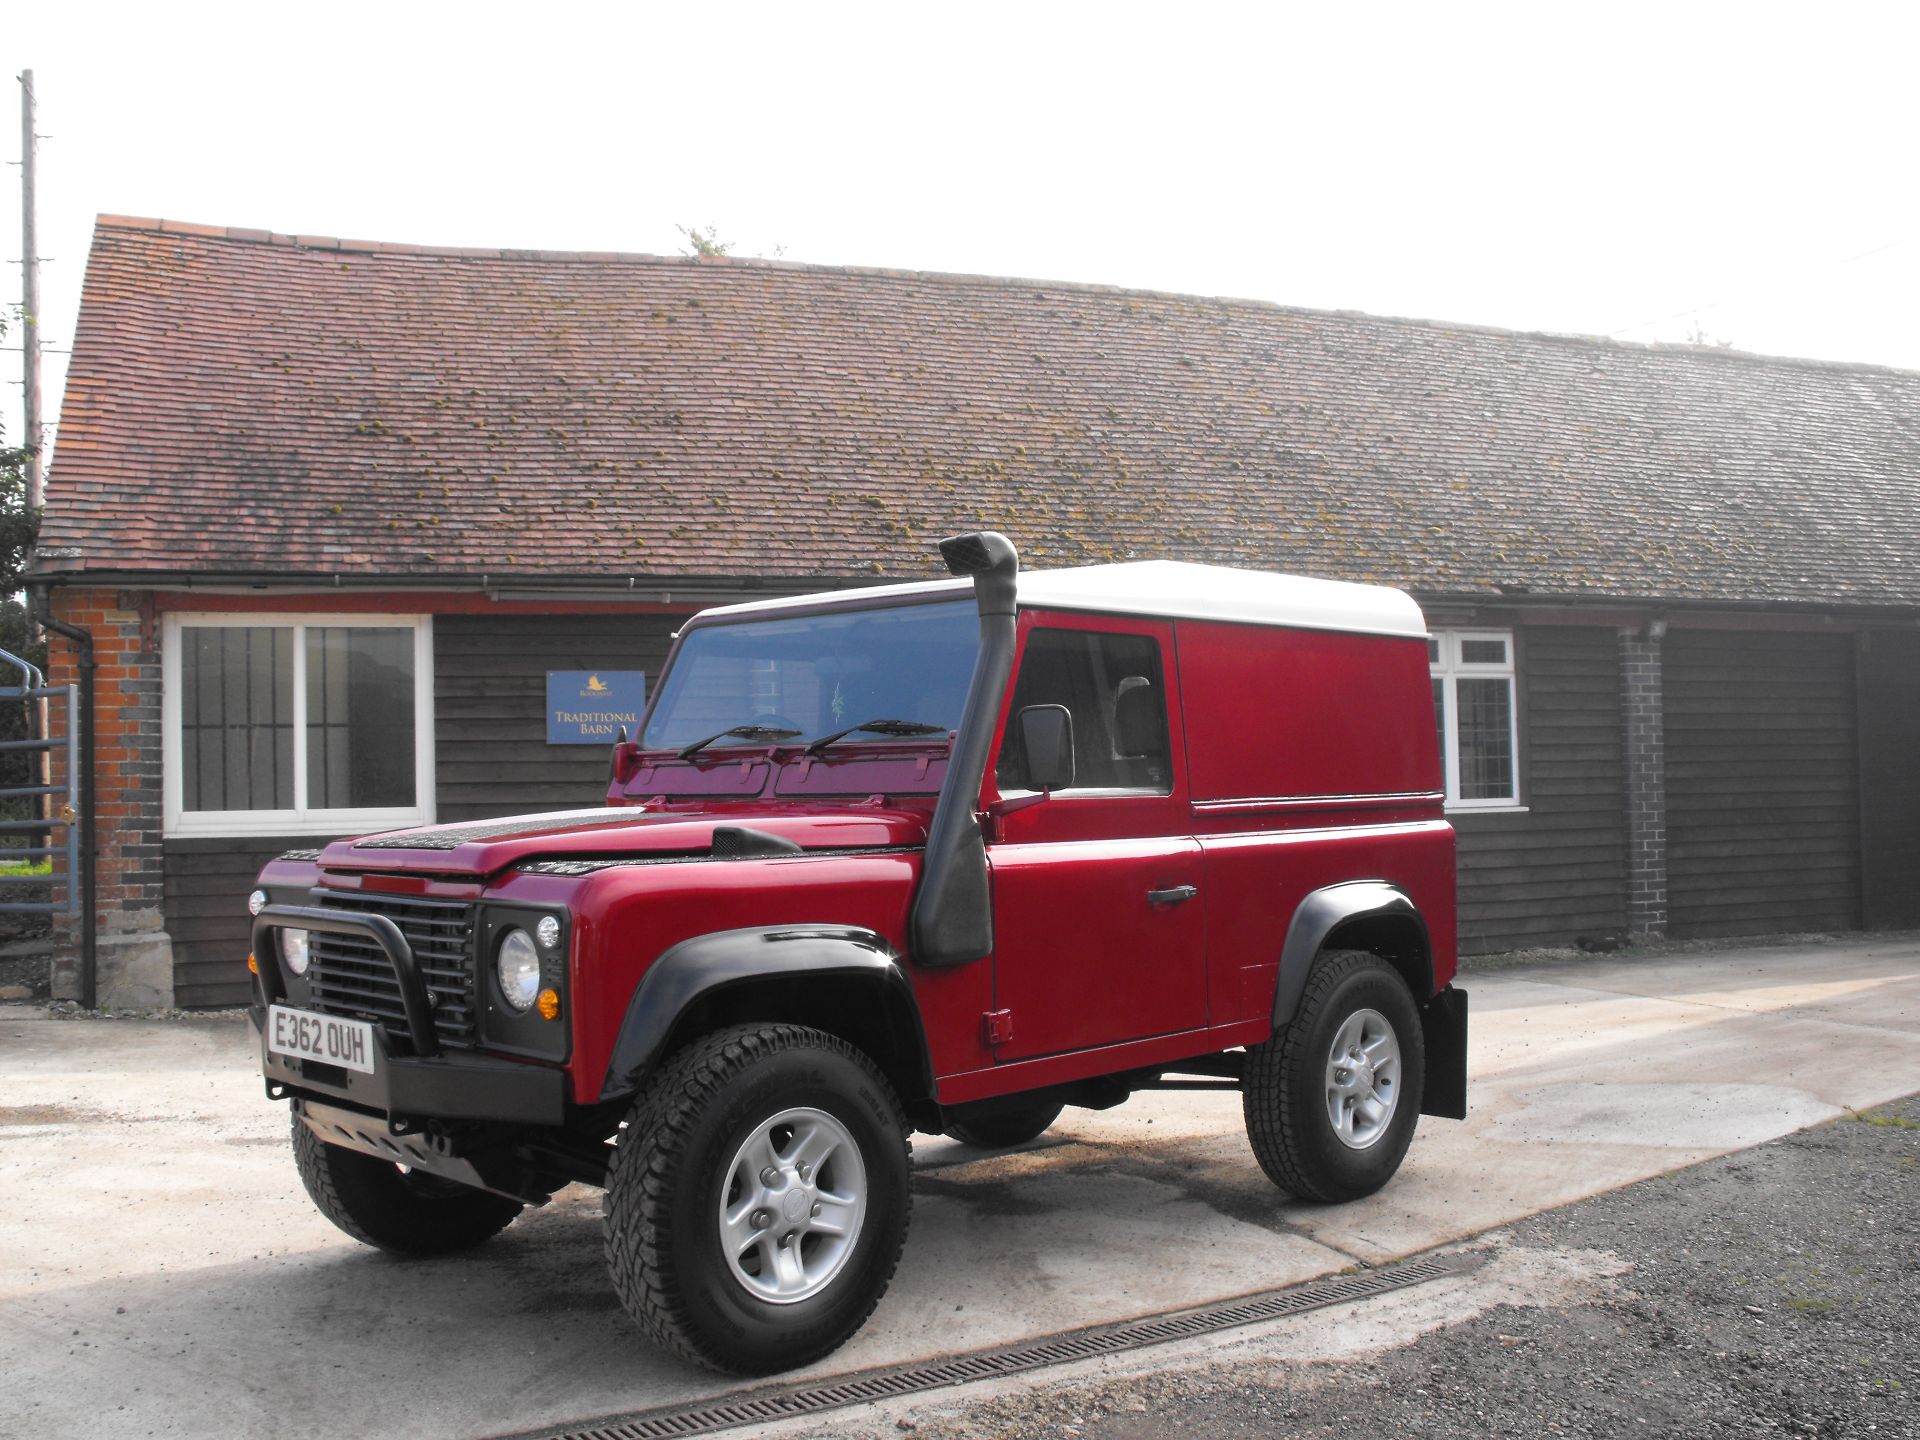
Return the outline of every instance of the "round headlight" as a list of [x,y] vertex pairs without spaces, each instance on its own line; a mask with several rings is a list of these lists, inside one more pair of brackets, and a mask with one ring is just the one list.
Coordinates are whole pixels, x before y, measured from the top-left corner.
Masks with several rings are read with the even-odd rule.
[[534,1002],[540,988],[540,958],[533,939],[525,930],[516,928],[505,931],[496,953],[496,972],[501,992],[507,1004],[517,1013],[525,1012]]
[[279,931],[281,954],[289,971],[296,976],[302,976],[308,971],[310,960],[310,932],[303,929],[283,929]]
[[550,915],[542,917],[537,923],[535,931],[539,946],[542,950],[551,951],[557,947],[560,939],[560,925],[557,917]]
[[250,915],[257,916],[266,905],[270,902],[270,898],[264,890],[256,889],[250,893],[247,903]]

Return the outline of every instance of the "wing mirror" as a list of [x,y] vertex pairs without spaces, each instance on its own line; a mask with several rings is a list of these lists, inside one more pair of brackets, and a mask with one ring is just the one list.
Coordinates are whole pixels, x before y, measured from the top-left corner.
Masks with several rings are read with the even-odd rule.
[[629,741],[627,728],[621,725],[612,752],[610,771],[610,783],[614,786],[623,786],[631,780],[639,768],[640,749],[637,745]]
[[1025,764],[1026,789],[1043,792],[1072,787],[1074,779],[1073,717],[1065,706],[1054,704],[1025,706],[1017,717]]

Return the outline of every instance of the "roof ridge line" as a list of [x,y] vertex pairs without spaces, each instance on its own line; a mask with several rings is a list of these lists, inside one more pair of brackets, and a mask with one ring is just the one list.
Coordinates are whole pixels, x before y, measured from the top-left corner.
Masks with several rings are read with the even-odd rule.
[[1612,336],[1548,330],[1524,330],[1487,323],[1403,315],[1386,315],[1353,309],[1322,309],[1248,297],[1214,296],[1095,282],[890,267],[826,264],[759,257],[662,255],[638,251],[575,251],[517,247],[459,247],[281,233],[260,228],[226,227],[158,218],[99,213],[95,227],[359,254],[577,263],[607,263],[767,270],[1010,289],[1025,288],[1216,306],[1317,319],[1340,319],[1392,329],[1530,340],[1579,349],[1831,372],[1881,374],[1912,379],[1920,370],[1871,362],[1769,354],[1729,347],[1620,340]]

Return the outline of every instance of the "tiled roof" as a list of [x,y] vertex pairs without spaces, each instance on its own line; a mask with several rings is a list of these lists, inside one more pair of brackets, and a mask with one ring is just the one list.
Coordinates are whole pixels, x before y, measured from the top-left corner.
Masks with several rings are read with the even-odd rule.
[[50,487],[41,569],[403,578],[913,577],[937,570],[931,542],[960,528],[1004,528],[1034,566],[1160,556],[1399,584],[1433,596],[1525,589],[1539,595],[1914,605],[1920,595],[1920,374],[1536,335],[1053,283],[735,261],[390,246],[104,217],[95,235]]

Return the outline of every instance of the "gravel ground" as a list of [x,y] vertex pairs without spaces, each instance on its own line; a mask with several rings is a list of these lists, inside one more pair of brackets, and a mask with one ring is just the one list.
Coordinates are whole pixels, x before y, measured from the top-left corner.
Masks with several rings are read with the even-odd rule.
[[[0,1003],[43,1000],[49,995],[51,963],[50,943],[51,917],[42,913],[0,912]],[[46,888],[7,886],[3,899],[17,903],[44,900],[48,894]]]
[[44,1001],[50,991],[50,956],[41,955],[0,955],[0,1002]]
[[[1607,1252],[1625,1267],[1597,1300],[1555,1308],[1497,1307],[1397,1349],[1342,1363],[1280,1366],[1255,1360],[1100,1382],[1046,1385],[979,1404],[929,1399],[895,1426],[923,1440],[1153,1440],[1159,1437],[1411,1436],[1920,1436],[1920,1095],[1522,1222],[1504,1237],[1516,1250]],[[837,1431],[848,1440],[865,1433],[856,1422]]]

